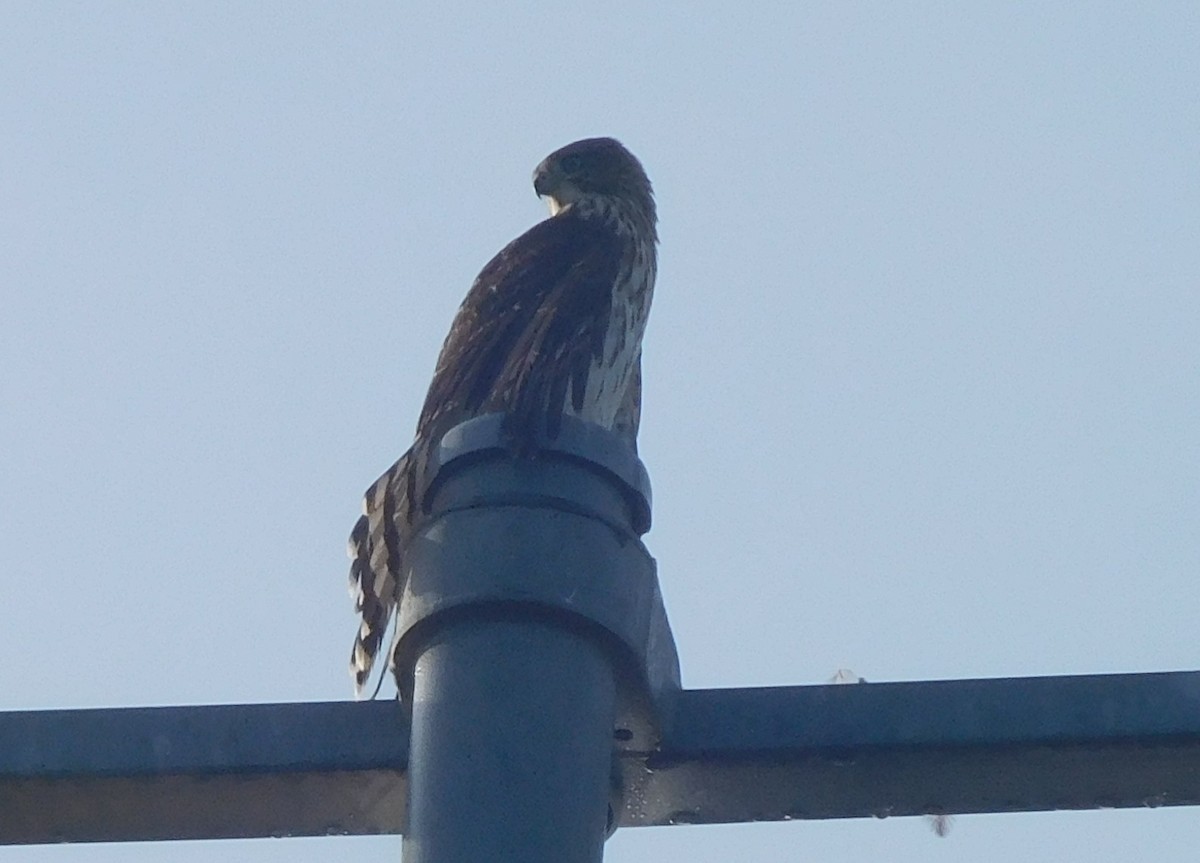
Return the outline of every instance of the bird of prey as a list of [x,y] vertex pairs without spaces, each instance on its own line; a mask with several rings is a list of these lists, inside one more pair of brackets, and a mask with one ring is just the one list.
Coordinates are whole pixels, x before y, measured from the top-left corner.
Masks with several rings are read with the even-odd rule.
[[416,479],[447,429],[482,414],[502,413],[506,445],[518,458],[535,455],[540,441],[555,439],[567,414],[620,433],[634,448],[640,416],[640,367],[642,338],[649,311],[656,273],[657,217],[651,184],[638,160],[621,143],[608,137],[579,140],[554,152],[538,165],[533,176],[534,191],[547,201],[552,215],[507,245],[480,272],[459,309],[441,351],[410,449],[366,491],[362,515],[350,536],[350,590],[362,619],[349,662],[357,694],[361,695],[403,587],[406,548],[420,507]]

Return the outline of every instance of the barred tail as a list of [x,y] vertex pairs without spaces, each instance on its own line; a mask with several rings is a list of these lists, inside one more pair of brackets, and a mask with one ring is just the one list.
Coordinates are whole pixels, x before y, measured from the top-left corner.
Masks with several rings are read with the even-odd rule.
[[361,621],[350,659],[350,672],[354,679],[356,697],[361,697],[365,683],[369,678],[401,591],[403,531],[410,519],[409,502],[411,450],[402,457],[366,491],[363,503],[363,515],[355,525],[349,539],[348,552],[352,562],[349,575],[349,589]]

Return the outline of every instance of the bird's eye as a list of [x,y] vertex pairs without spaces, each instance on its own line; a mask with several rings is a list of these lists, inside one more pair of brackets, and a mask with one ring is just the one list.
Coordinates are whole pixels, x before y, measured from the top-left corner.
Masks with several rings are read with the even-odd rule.
[[581,156],[577,154],[571,154],[563,157],[560,164],[563,170],[568,173],[573,173],[579,170],[583,164],[583,160]]

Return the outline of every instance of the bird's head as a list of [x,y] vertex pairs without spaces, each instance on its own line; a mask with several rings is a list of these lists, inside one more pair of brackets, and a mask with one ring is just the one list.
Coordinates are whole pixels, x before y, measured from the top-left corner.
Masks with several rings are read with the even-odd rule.
[[592,138],[578,141],[565,146],[546,157],[534,171],[533,180],[536,193],[547,200],[552,215],[582,199],[590,197],[606,198],[633,207],[653,226],[656,220],[655,205],[650,181],[637,158],[613,138]]

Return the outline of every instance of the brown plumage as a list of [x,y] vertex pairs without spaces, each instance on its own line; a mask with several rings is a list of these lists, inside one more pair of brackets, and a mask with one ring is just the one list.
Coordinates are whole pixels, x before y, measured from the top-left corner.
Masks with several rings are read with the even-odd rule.
[[362,517],[350,536],[350,586],[361,621],[351,658],[351,671],[359,695],[370,673],[404,585],[404,550],[418,514],[416,480],[436,443],[449,428],[486,413],[504,413],[506,438],[515,455],[535,453],[539,441],[557,437],[565,413],[619,432],[635,447],[640,414],[641,341],[652,298],[656,269],[656,211],[650,183],[636,157],[610,137],[580,140],[551,154],[534,170],[534,190],[549,201],[552,215],[503,248],[480,272],[457,313],[440,354],[411,448],[365,492]]

